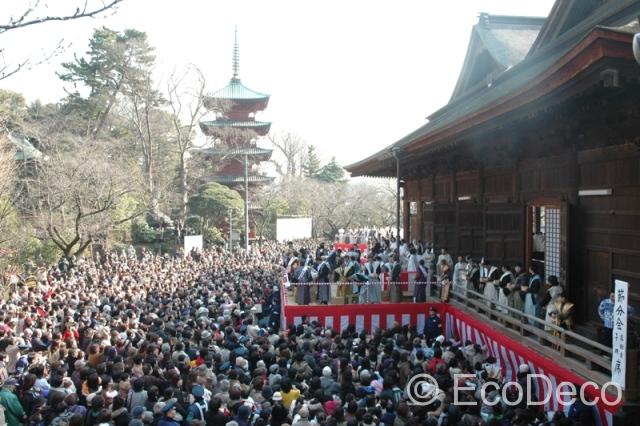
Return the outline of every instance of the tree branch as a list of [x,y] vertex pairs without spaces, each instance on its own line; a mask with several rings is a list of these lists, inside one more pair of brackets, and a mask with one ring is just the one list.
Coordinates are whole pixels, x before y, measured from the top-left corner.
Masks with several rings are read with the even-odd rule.
[[114,7],[124,0],[112,0],[107,3],[103,2],[101,7],[93,10],[87,10],[87,2],[82,10],[78,7],[74,14],[59,16],[47,16],[31,20],[26,20],[29,14],[31,14],[37,5],[31,6],[21,17],[16,20],[10,20],[9,24],[0,25],[0,34],[4,33],[11,30],[22,28],[47,22],[60,21],[66,21],[90,17],[94,17]]

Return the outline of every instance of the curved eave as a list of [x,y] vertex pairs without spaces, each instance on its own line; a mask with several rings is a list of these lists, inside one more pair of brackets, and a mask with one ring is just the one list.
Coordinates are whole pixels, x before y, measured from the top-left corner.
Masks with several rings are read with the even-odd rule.
[[227,109],[235,110],[236,109],[254,112],[264,111],[268,106],[269,98],[246,99],[226,98],[216,98],[209,95],[203,96],[203,103],[206,109],[212,111],[227,111]]
[[270,95],[253,90],[242,84],[240,79],[232,79],[228,85],[216,91],[206,95],[205,96],[212,99],[235,100],[241,101],[243,100],[252,101],[269,100]]
[[199,123],[202,131],[208,136],[224,137],[225,133],[225,130],[229,129],[246,130],[250,130],[261,136],[265,136],[269,131],[271,126],[271,122],[247,121],[216,120],[215,120],[213,121],[203,121]]
[[201,155],[218,158],[231,157],[240,157],[244,155],[247,155],[254,159],[261,161],[268,161],[271,157],[274,150],[268,149],[257,148],[241,149],[228,149],[208,148],[192,149],[191,152],[196,155]]
[[[608,30],[601,28],[594,28],[590,33],[572,48],[559,50],[545,58],[527,58],[501,75],[491,87],[487,87],[475,94],[473,98],[465,97],[445,106],[439,111],[431,116],[432,120],[386,148],[360,161],[344,167],[355,176],[389,176],[389,167],[385,160],[392,158],[390,149],[394,147],[401,148],[408,155],[429,147],[434,147],[448,141],[455,141],[455,137],[462,133],[505,114],[530,104],[566,84],[577,75],[604,58],[619,58],[634,61],[630,47],[632,35]],[[568,68],[574,71],[567,72]]]

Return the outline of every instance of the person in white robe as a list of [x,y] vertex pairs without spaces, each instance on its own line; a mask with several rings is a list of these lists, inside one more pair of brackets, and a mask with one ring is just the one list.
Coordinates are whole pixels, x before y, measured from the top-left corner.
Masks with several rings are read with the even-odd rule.
[[415,293],[414,292],[414,284],[418,276],[419,272],[419,261],[417,253],[414,247],[409,250],[409,255],[407,263],[408,283],[408,289],[411,294]]
[[368,278],[366,283],[360,296],[360,303],[381,303],[381,284],[380,279],[381,267],[381,263],[373,254],[369,254],[368,261],[364,266],[364,271]]
[[462,256],[458,256],[458,260],[454,267],[453,278],[453,290],[459,292],[464,292],[466,289],[466,275],[467,265],[466,261]]
[[507,266],[508,265],[503,265],[501,269],[502,270],[502,274],[499,281],[498,298],[498,302],[501,306],[500,310],[504,315],[509,315],[509,310],[503,307],[513,307],[513,290],[515,286],[515,282],[512,273]]
[[[442,265],[443,259],[449,267],[450,270],[452,270],[454,265],[453,266],[453,261],[451,255],[448,253],[446,248],[441,248],[441,251],[438,257],[437,261],[437,265]],[[441,272],[440,270],[439,273]]]
[[495,266],[491,265],[487,260],[485,266],[489,268],[489,273],[485,285],[483,293],[487,305],[491,306],[491,304],[498,301],[498,286],[501,274],[499,269]]

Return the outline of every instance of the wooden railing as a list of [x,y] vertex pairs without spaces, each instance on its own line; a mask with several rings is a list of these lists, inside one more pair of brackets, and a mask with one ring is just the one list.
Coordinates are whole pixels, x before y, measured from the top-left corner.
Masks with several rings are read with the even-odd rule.
[[557,352],[562,358],[585,363],[586,367],[590,370],[597,370],[602,374],[610,377],[611,369],[611,348],[574,332],[563,328],[555,324],[525,313],[520,310],[500,304],[496,301],[487,299],[483,295],[472,290],[460,291],[453,291],[449,292],[450,298],[449,303],[459,304],[480,314],[490,320],[498,323],[505,327],[510,329],[524,337],[531,338],[540,345],[549,347]]
[[[586,337],[534,316],[527,314],[520,310],[501,304],[494,300],[487,299],[484,295],[472,290],[449,290],[449,303],[455,304],[467,311],[471,310],[476,314],[482,315],[487,319],[526,338],[530,338],[538,344],[558,353],[563,358],[584,363],[588,370],[600,373],[600,375],[610,376],[611,370],[611,357],[612,349]],[[414,283],[425,285],[427,301],[440,301],[440,283],[433,283]],[[307,283],[296,285],[321,286],[326,285],[334,287],[350,286],[354,283]],[[358,294],[350,295],[348,303],[371,303],[366,292],[364,300],[360,299]],[[334,297],[330,303],[342,304],[343,300]],[[387,283],[388,289],[390,286],[407,284],[405,283]],[[386,290],[383,294],[383,299],[389,299]],[[367,283],[361,287],[361,291],[366,291]],[[408,299],[405,293],[404,300]]]

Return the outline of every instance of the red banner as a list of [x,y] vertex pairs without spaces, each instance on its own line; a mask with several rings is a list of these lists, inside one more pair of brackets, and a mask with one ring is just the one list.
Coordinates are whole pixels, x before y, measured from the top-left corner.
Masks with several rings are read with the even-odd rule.
[[362,252],[366,251],[368,247],[366,243],[352,244],[354,243],[339,243],[335,242],[337,243],[333,243],[333,245],[336,250],[339,249],[345,252],[352,251],[353,247],[357,245],[359,250]]
[[[567,392],[568,386],[563,381],[579,385],[585,384],[585,379],[560,364],[559,359],[551,359],[532,349],[523,341],[517,340],[502,333],[489,322],[475,317],[448,304],[436,303],[387,303],[377,304],[284,306],[283,313],[287,324],[299,324],[304,321],[317,321],[325,327],[330,327],[340,332],[353,324],[358,332],[363,330],[388,329],[395,324],[417,326],[418,332],[422,332],[430,307],[435,306],[439,313],[443,324],[443,333],[450,339],[459,341],[463,344],[468,340],[486,347],[488,351],[498,362],[507,381],[514,381],[520,365],[526,364],[531,374],[539,374],[548,378],[549,382],[541,378],[535,378],[539,401],[546,401],[544,407],[547,412],[561,410],[566,413],[569,409],[568,396],[558,395],[557,389]],[[617,412],[622,403],[610,405],[601,400],[601,391],[590,386],[585,389],[588,397],[594,402],[597,397],[598,402],[593,408],[597,426],[613,425],[613,413]],[[615,397],[609,394],[606,399],[613,401]],[[552,395],[547,402],[547,395]]]
[[287,305],[284,310],[287,324],[300,324],[305,317],[308,321],[317,321],[325,327],[331,327],[340,332],[346,329],[349,324],[354,325],[358,332],[365,330],[370,331],[378,329],[387,329],[393,327],[394,322],[403,325],[417,326],[419,332],[422,333],[425,321],[431,306],[435,306],[440,312],[443,307],[441,303],[385,303],[381,304],[325,305],[309,305],[305,306]]
[[[467,340],[487,347],[489,354],[496,358],[502,369],[507,381],[515,381],[519,366],[523,364],[528,366],[531,374],[538,374],[548,378],[549,382],[541,378],[534,378],[538,392],[538,401],[545,401],[548,394],[552,397],[544,404],[545,412],[563,410],[566,414],[570,407],[568,403],[568,396],[562,396],[563,400],[559,400],[557,390],[560,386],[562,391],[568,391],[568,385],[559,386],[564,382],[580,385],[584,384],[586,380],[567,368],[562,367],[558,359],[551,359],[532,349],[523,342],[514,339],[500,332],[488,322],[477,318],[448,304],[444,316],[448,338],[460,341],[464,344]],[[602,401],[601,392],[590,386],[585,388],[585,392],[591,401],[599,401],[594,407],[594,415],[597,425],[612,425],[612,414],[617,411],[621,403],[609,405]],[[616,399],[614,395],[608,395],[607,400],[612,401]]]

